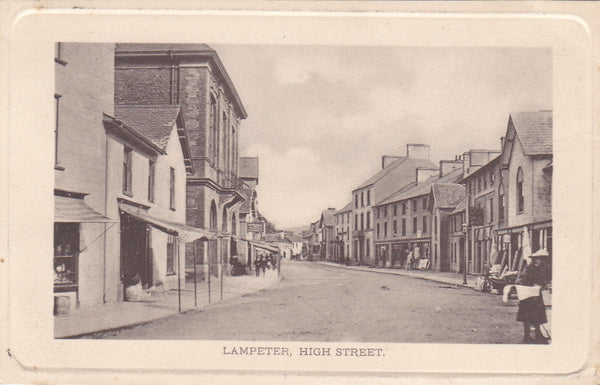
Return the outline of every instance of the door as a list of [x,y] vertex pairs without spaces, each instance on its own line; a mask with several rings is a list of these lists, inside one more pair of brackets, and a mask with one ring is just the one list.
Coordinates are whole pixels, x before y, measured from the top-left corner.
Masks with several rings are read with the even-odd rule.
[[149,288],[153,283],[152,257],[149,248],[150,243],[149,238],[150,229],[146,223],[126,214],[121,214],[121,275],[125,288],[139,280],[144,288]]

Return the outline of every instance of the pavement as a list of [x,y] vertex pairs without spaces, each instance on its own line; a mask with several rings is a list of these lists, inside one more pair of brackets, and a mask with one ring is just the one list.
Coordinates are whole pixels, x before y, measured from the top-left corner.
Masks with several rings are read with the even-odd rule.
[[[478,276],[468,275],[466,284],[464,283],[464,278],[462,273],[449,272],[439,272],[428,270],[419,270],[415,269],[409,270],[397,268],[365,267],[367,266],[349,266],[331,262],[320,261],[316,263],[328,266],[377,273],[389,274],[405,276],[422,279],[445,284],[452,285],[456,287],[466,287],[475,290],[475,282]],[[542,290],[542,296],[547,308],[552,306],[552,295],[550,291],[546,290]]]
[[207,282],[198,282],[196,289],[196,299],[195,300],[193,282],[187,284],[185,289],[181,290],[181,312],[179,310],[179,296],[177,290],[143,294],[137,301],[97,306],[86,309],[72,311],[68,316],[54,316],[54,338],[75,338],[98,332],[132,327],[162,319],[179,313],[186,313],[204,309],[215,304],[237,298],[269,288],[279,282],[277,271],[268,270],[264,276],[257,277],[253,275],[241,276],[224,276],[223,297],[221,301],[221,287],[219,278],[214,278],[211,283],[210,297],[210,304],[208,299],[209,293]]

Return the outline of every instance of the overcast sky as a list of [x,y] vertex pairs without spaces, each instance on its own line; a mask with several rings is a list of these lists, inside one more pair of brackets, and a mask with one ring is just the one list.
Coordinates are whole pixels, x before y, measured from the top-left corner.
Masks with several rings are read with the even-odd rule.
[[219,55],[235,86],[248,113],[248,118],[241,123],[240,156],[259,156],[259,179],[258,196],[260,212],[280,228],[307,225],[319,217],[322,210],[328,207],[342,208],[351,198],[350,191],[381,168],[381,155],[405,155],[407,143],[423,143],[431,145],[431,160],[451,159],[471,148],[499,149],[510,111],[552,109],[552,54],[550,49],[536,48],[435,48],[320,46],[212,45]]

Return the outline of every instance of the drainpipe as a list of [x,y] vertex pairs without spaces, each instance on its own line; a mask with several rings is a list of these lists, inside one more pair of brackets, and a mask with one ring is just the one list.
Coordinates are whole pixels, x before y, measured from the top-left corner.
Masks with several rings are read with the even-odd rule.
[[[105,164],[104,203],[104,213],[105,217],[109,217],[108,212],[108,149],[108,137],[105,132]],[[103,300],[103,304],[107,304],[106,295],[106,265],[107,243],[107,223],[104,223],[104,227],[103,258],[103,294],[102,296]]]

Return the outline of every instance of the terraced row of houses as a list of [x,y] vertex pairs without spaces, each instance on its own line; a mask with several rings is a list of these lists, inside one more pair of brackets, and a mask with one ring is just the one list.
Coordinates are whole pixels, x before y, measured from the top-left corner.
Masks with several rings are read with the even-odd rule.
[[[552,181],[552,111],[512,112],[508,118],[506,133],[500,140],[500,150],[471,149],[448,160],[442,160],[435,165],[430,159],[430,147],[425,144],[407,144],[405,156],[381,156],[381,170],[353,190],[351,201],[341,209],[333,212],[331,235],[325,236],[327,227],[320,221],[311,224],[311,232],[315,239],[305,238],[306,252],[311,258],[328,260],[343,263],[402,268],[417,268],[459,272],[466,270],[472,274],[483,274],[493,264],[502,261],[513,268],[520,258],[524,241],[530,243],[532,252],[544,249],[552,256],[552,218],[551,203]],[[333,251],[323,253],[323,249]]]

